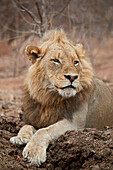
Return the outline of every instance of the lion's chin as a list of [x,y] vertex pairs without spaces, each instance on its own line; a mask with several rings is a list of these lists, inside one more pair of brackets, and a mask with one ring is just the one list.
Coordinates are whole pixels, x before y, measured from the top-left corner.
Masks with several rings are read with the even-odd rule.
[[58,91],[59,95],[60,95],[66,98],[72,97],[76,95],[76,90],[71,88],[68,88],[64,89],[58,89]]

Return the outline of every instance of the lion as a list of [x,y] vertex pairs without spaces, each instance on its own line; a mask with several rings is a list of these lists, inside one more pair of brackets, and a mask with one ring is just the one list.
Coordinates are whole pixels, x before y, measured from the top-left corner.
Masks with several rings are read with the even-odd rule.
[[25,53],[29,60],[33,63],[30,67],[24,83],[23,96],[23,107],[24,109],[23,118],[26,124],[20,130],[17,136],[11,138],[10,140],[13,144],[26,145],[23,151],[23,157],[28,159],[31,163],[39,165],[46,161],[46,150],[50,143],[54,142],[59,136],[64,134],[67,130],[80,130],[86,128],[93,128],[102,129],[106,126],[113,125],[113,97],[110,91],[106,85],[100,80],[95,77],[93,69],[90,60],[86,57],[84,48],[82,44],[75,44],[69,40],[63,30],[53,30],[44,34],[40,42],[39,46],[27,46]]

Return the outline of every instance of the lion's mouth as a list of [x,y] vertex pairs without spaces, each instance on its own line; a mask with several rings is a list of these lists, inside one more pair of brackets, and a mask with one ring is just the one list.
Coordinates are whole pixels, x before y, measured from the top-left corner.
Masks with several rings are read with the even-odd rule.
[[75,89],[75,87],[71,85],[67,86],[60,88],[63,89],[70,88]]
[[57,88],[64,90],[62,89],[72,88],[70,89],[75,89],[75,87],[71,85],[63,87],[60,88],[58,86]]

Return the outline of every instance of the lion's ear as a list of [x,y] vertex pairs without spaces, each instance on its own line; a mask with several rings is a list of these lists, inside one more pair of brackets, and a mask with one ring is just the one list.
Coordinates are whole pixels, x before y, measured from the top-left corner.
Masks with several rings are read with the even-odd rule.
[[39,48],[35,46],[30,46],[30,45],[26,47],[25,52],[25,53],[29,60],[31,60],[33,64],[34,64],[37,58],[40,58],[41,50],[40,48],[39,50]]
[[85,50],[82,44],[76,44],[75,48],[76,52],[79,57],[85,57]]

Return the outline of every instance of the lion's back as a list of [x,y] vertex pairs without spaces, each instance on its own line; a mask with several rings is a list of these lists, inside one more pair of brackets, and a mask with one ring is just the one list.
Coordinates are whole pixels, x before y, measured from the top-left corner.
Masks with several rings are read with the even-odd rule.
[[86,127],[95,127],[99,129],[102,129],[104,126],[113,125],[113,96],[109,89],[104,82],[100,80],[95,78],[94,80],[95,88],[94,93],[91,94],[91,97],[88,108],[88,113],[86,119]]

